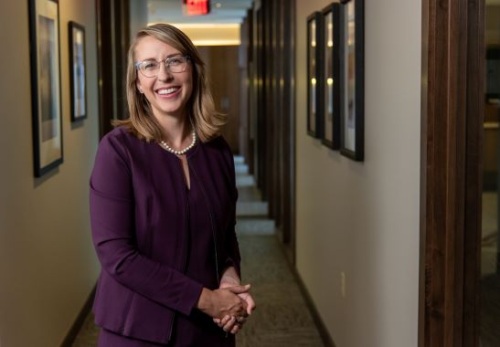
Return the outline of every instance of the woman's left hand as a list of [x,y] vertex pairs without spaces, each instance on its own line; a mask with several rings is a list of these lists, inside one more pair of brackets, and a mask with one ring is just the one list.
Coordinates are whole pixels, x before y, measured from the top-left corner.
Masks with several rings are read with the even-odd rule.
[[[246,322],[248,317],[252,313],[255,308],[255,303],[250,293],[246,292],[247,293],[242,293],[237,295],[241,298],[247,303],[247,310],[246,315],[237,316],[233,316],[225,315],[222,319],[214,318],[214,322],[226,332],[234,334],[238,333]],[[220,287],[221,288],[228,288],[228,286]]]
[[[235,334],[241,330],[247,319],[252,313],[256,309],[255,301],[251,295],[247,290],[247,292],[236,294],[247,303],[247,310],[246,315],[236,316],[230,316],[228,315],[222,318],[214,318],[214,322],[225,331],[230,333]],[[230,267],[224,273],[221,280],[219,288],[229,288],[234,286],[239,285],[239,279],[234,268]]]

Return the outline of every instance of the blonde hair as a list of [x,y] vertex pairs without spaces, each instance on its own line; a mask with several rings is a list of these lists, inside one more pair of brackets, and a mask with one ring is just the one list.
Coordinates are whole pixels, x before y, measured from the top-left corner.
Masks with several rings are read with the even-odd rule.
[[187,105],[189,119],[201,141],[205,142],[219,135],[221,128],[226,123],[226,116],[216,111],[212,95],[205,76],[205,65],[192,41],[179,29],[171,25],[162,23],[145,27],[138,32],[128,51],[128,62],[126,87],[129,115],[129,119],[113,121],[113,125],[126,127],[139,138],[149,141],[160,141],[162,137],[162,131],[159,123],[153,115],[149,102],[137,89],[137,71],[135,65],[135,50],[138,43],[144,37],[151,36],[177,49],[181,54],[189,56],[189,60],[192,65],[193,91]]

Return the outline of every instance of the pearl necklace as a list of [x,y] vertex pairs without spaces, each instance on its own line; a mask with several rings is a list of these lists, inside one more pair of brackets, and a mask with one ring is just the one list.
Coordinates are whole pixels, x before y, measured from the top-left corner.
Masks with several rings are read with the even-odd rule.
[[171,147],[163,140],[160,141],[159,144],[161,147],[171,153],[179,156],[184,154],[190,150],[196,143],[196,135],[195,131],[193,131],[192,136],[192,140],[191,144],[187,147],[181,150],[176,150]]

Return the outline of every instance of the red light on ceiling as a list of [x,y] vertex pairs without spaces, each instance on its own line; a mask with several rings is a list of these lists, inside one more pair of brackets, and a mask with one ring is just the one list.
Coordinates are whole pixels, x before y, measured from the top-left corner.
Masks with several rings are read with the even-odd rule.
[[184,2],[186,10],[187,15],[193,16],[200,15],[205,15],[209,13],[210,11],[210,0],[186,0],[182,1]]

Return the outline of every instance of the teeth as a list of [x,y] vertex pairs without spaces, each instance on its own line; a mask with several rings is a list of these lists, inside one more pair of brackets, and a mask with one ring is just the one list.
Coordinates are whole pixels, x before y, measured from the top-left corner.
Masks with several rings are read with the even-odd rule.
[[179,88],[175,88],[171,87],[173,88],[162,89],[158,91],[158,94],[163,95],[170,94],[176,91]]

